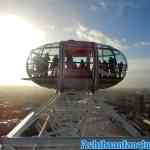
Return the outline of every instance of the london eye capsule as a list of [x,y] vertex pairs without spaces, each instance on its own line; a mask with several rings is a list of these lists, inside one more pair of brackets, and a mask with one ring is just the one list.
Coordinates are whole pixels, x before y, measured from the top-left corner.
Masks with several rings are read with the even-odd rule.
[[107,88],[115,85],[124,79],[127,71],[127,60],[122,52],[110,46],[103,44],[99,44],[94,42],[78,41],[70,40],[68,41],[63,41],[56,43],[46,44],[37,48],[32,50],[27,60],[26,65],[27,72],[31,80],[37,84],[44,87],[57,89],[57,90],[62,92],[68,90],[81,90],[90,91],[94,92],[95,90]]

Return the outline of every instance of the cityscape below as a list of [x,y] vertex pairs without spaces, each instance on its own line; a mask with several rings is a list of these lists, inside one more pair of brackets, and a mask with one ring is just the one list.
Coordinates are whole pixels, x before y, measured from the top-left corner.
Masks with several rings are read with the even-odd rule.
[[[1,86],[0,89],[0,136],[2,136],[6,135],[30,112],[36,109],[48,100],[49,96],[55,92],[54,90],[49,90],[45,88],[28,86],[25,87],[21,86]],[[101,99],[101,98],[105,99],[105,103],[112,106],[121,116],[126,118],[143,136],[149,136],[150,134],[150,111],[149,113],[150,107],[150,90],[148,89],[140,89],[114,88],[110,88],[112,89],[105,90],[101,90],[97,91],[95,95],[99,99],[96,102],[97,106]],[[129,135],[123,132],[119,132],[114,128],[111,129],[112,131],[105,135],[110,136],[114,136],[118,135],[123,136]],[[91,126],[91,131],[88,132],[92,132],[92,128]]]

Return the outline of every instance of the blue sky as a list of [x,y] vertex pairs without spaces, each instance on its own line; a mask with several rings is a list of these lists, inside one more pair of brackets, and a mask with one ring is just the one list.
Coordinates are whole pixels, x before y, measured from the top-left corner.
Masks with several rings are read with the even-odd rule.
[[[123,44],[128,47],[129,53],[128,57],[147,57],[150,53],[147,49],[149,48],[150,44],[150,29],[149,31],[150,23],[150,18],[149,20],[150,12],[150,1],[148,0],[88,0],[43,0],[45,1],[40,0],[36,1],[36,0],[26,0],[16,1],[12,2],[12,7],[9,11],[14,14],[14,13],[20,16],[25,18],[43,30],[50,30],[45,26],[55,26],[55,33],[57,34],[56,41],[59,36],[61,41],[64,37],[69,38],[70,34],[62,32],[63,28],[75,28],[79,23],[84,26],[92,30],[95,30],[103,33],[108,36],[118,40]],[[73,32],[72,38],[75,38]]]
[[0,16],[14,15],[20,18],[33,25],[36,29],[40,30],[43,34],[43,38],[40,42],[35,45],[39,46],[41,44],[47,43],[55,41],[71,39],[82,40],[89,40],[103,43],[111,45],[119,49],[124,52],[127,57],[129,64],[129,69],[127,78],[119,85],[125,87],[135,87],[139,86],[144,87],[150,87],[150,80],[148,75],[150,72],[149,66],[150,64],[150,20],[149,18],[150,14],[150,0],[4,0],[0,2]]

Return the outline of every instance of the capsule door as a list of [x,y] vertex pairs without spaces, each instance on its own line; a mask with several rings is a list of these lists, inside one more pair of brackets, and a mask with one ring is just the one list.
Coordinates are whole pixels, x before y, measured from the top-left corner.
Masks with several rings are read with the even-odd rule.
[[75,90],[87,90],[85,91],[91,90],[92,82],[92,78],[93,60],[93,50],[90,46],[90,48],[86,47],[80,47],[74,46],[76,47],[64,47],[64,51],[63,70],[63,86],[64,90],[70,89]]

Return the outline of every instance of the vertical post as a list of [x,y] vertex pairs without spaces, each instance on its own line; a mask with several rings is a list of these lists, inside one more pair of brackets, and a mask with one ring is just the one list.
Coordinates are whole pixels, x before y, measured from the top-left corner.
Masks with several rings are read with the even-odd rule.
[[94,87],[95,85],[95,91],[97,89],[97,85],[98,75],[98,49],[96,43],[94,43],[94,47],[95,55],[95,81],[94,85],[95,83]]
[[60,92],[62,92],[63,88],[63,68],[64,58],[63,51],[64,47],[63,49],[64,45],[63,47],[63,42],[60,42],[59,51],[59,65],[58,78],[58,86],[57,90]]
[[92,93],[95,93],[96,88],[97,76],[97,49],[95,43],[93,43],[93,75],[92,79],[93,77],[92,81],[93,79],[92,88]]

